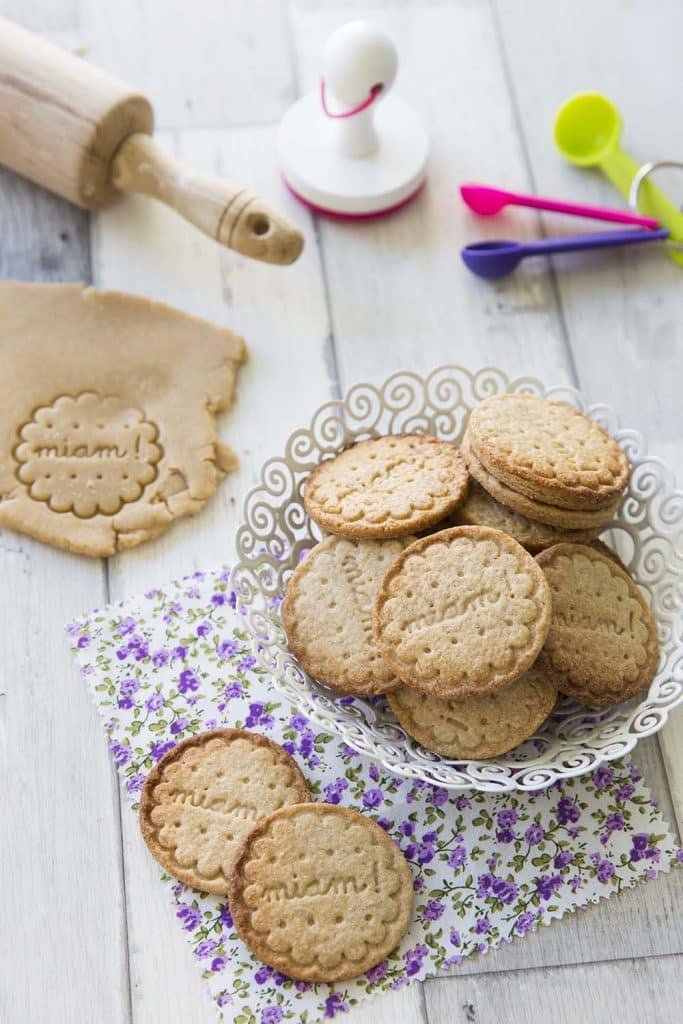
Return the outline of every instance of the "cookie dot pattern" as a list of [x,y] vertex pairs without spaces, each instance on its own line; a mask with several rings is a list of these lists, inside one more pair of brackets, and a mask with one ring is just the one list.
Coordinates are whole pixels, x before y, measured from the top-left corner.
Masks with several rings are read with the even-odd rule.
[[138,500],[149,483],[156,479],[162,454],[157,425],[145,419],[143,411],[131,407],[116,397],[87,392],[76,396],[60,396],[51,405],[38,408],[30,420],[18,429],[19,440],[14,452],[17,479],[26,487],[31,498],[44,503],[55,513],[70,513],[83,520],[99,514],[114,515],[127,503]]
[[648,605],[627,571],[612,558],[591,547],[561,543],[536,556],[550,584],[553,607],[551,626],[539,662],[555,680],[561,692],[591,707],[607,707],[629,699],[651,683],[657,667],[659,648],[655,623]]
[[282,807],[310,800],[306,782],[295,761],[278,745],[264,737],[244,730],[224,729],[200,734],[185,741],[165,755],[149,775],[143,788],[140,809],[140,820],[143,836],[152,854],[171,875],[203,892],[226,896],[235,855],[241,841],[259,819]]
[[535,665],[512,684],[485,696],[467,698],[463,700],[439,699],[406,686],[400,687],[388,695],[388,701],[401,726],[424,747],[445,757],[475,759],[492,757],[506,752],[525,740],[539,728],[554,708],[557,696],[557,687]]
[[304,490],[304,501],[307,512],[322,529],[349,538],[387,539],[401,537],[431,526],[445,517],[463,500],[467,492],[468,474],[463,457],[454,445],[428,435],[404,434],[375,438],[357,443],[333,458],[322,462],[309,477]]
[[434,696],[455,698],[485,694],[516,680],[531,666],[542,646],[550,624],[550,590],[533,557],[508,535],[485,527],[463,526],[437,533],[413,543],[397,557],[381,582],[375,603],[374,618],[375,641],[383,657],[402,681]]
[[592,419],[565,403],[549,401],[536,396],[507,394],[488,398],[472,411],[468,426],[468,437],[472,450],[484,467],[502,482],[541,500],[548,500],[569,508],[591,507],[609,503],[622,491],[628,480],[629,470],[628,460],[618,443]]
[[362,974],[387,956],[405,934],[412,914],[413,893],[411,870],[397,846],[379,826],[353,810],[319,803],[286,808],[259,822],[247,836],[237,857],[230,887],[230,907],[237,931],[248,947],[264,962],[291,977],[311,981],[338,981]]
[[373,602],[379,583],[392,561],[407,545],[408,539],[383,541],[353,540],[332,536],[316,546],[298,566],[288,584],[283,610],[283,619],[289,646],[307,672],[321,682],[349,694],[366,696],[384,692],[399,683],[378,652],[373,638]]

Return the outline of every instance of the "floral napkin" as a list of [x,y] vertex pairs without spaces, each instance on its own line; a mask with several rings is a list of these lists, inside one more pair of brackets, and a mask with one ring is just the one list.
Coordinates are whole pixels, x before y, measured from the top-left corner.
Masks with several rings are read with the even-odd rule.
[[531,794],[461,794],[392,776],[330,735],[316,732],[305,717],[286,702],[257,665],[237,614],[227,569],[194,575],[121,604],[97,611],[67,627],[81,670],[102,717],[111,752],[129,792],[132,810],[148,770],[178,741],[198,731],[229,725],[263,732],[282,744],[300,762],[316,799],[354,807],[376,820],[397,842],[412,866],[415,898],[414,920],[399,949],[359,979],[334,986],[293,981],[252,957],[234,933],[228,906],[218,898],[197,892],[162,875],[215,1004],[236,1024],[278,1024],[282,1020],[313,1023],[348,1009],[364,997],[456,968],[465,957],[527,932],[566,913],[654,876],[682,855],[633,763],[622,761],[598,768],[592,775]]

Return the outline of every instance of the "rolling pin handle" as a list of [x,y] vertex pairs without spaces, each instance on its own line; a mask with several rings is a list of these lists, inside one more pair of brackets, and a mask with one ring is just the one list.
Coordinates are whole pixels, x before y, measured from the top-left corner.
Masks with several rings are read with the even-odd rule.
[[145,194],[166,204],[210,237],[244,255],[267,263],[285,265],[293,263],[303,250],[303,238],[300,232],[284,217],[253,193],[224,179],[196,173],[166,156],[148,135],[137,133],[127,137],[113,157],[111,179],[114,186],[124,192]]

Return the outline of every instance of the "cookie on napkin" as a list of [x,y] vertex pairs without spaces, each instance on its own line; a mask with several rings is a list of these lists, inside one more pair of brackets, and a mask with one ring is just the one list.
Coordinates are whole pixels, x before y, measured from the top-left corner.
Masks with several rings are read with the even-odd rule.
[[379,586],[374,609],[374,636],[380,653],[395,674],[404,682],[436,697],[453,698],[483,695],[515,681],[532,665],[543,644],[550,624],[551,607],[550,589],[534,558],[509,535],[486,527],[462,526],[436,533],[413,543],[395,559]]
[[440,699],[406,686],[399,687],[387,696],[392,710],[404,730],[425,748],[448,758],[478,759],[491,757],[507,752],[531,736],[543,723],[554,708],[557,697],[557,687],[535,665],[521,677],[507,686],[483,696],[460,699]]
[[237,729],[220,729],[199,734],[184,741],[166,754],[151,771],[143,787],[140,808],[140,823],[143,836],[153,856],[172,876],[204,892],[226,896],[235,855],[241,841],[257,821],[278,809],[310,800],[307,783],[295,760],[279,745],[259,734]]
[[245,839],[237,855],[229,893],[230,908],[238,934],[252,952],[270,966],[291,977],[309,981],[338,981],[358,976],[384,959],[397,946],[407,929],[412,915],[413,891],[411,871],[401,851],[383,829],[356,811],[329,804],[315,803],[282,809],[257,824]]
[[283,608],[283,620],[289,647],[307,672],[321,682],[348,694],[366,696],[385,692],[399,682],[377,651],[373,635],[373,603],[380,581],[394,559],[412,539],[382,541],[354,540],[331,536],[314,548],[298,566],[288,583]]
[[67,550],[93,556],[107,556],[161,534],[178,517],[198,513],[213,494],[219,481],[237,465],[233,452],[218,442],[214,413],[232,405],[237,370],[247,357],[244,341],[231,331],[151,300],[116,292],[101,292],[75,284],[36,284],[1,282],[0,287],[0,356],[6,385],[0,411],[0,527],[10,527]]
[[443,519],[461,503],[467,493],[468,475],[463,457],[454,445],[429,435],[405,434],[379,437],[359,442],[333,458],[322,462],[310,475],[304,488],[304,504],[309,515],[325,531],[350,538],[383,539],[402,537],[428,528]]
[[537,557],[551,588],[553,609],[550,629],[538,664],[556,683],[561,692],[590,707],[608,707],[629,699],[650,684],[657,669],[659,650],[656,626],[649,607],[629,573],[614,559],[593,547],[561,544],[543,551]]
[[592,419],[565,403],[528,395],[505,394],[487,398],[471,412],[467,430],[471,450],[487,471],[503,484],[535,500],[573,509],[604,507],[614,501],[626,485],[629,474],[628,460],[618,443]]

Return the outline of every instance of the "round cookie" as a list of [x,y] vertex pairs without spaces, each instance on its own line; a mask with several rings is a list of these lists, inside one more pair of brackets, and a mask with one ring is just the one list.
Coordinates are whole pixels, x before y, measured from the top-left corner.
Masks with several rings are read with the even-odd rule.
[[219,729],[194,736],[182,742],[163,757],[148,775],[141,793],[140,820],[142,834],[153,856],[169,874],[201,891],[223,896],[227,894],[234,857],[241,841],[256,821],[282,807],[311,800],[307,783],[295,760],[276,743],[259,734],[237,729]]
[[491,757],[507,752],[533,734],[542,724],[554,708],[557,697],[557,688],[535,665],[522,676],[509,685],[488,695],[457,700],[439,699],[406,686],[400,687],[388,695],[389,704],[401,726],[425,748],[448,758],[479,759]]
[[498,480],[487,471],[471,450],[466,436],[461,449],[465,456],[470,474],[495,500],[521,515],[539,522],[562,529],[581,530],[602,530],[615,517],[621,502],[621,496],[616,497],[610,505],[597,509],[572,510],[532,499],[514,490]]
[[608,707],[629,699],[651,683],[657,669],[659,649],[655,622],[648,606],[632,578],[615,560],[592,547],[563,544],[544,550],[536,557],[548,580],[552,594],[553,612],[550,630],[538,663],[556,683],[560,691],[591,707]]
[[289,647],[307,672],[321,682],[347,694],[367,696],[385,692],[400,683],[378,653],[373,636],[373,602],[380,581],[393,560],[413,539],[380,541],[354,540],[331,536],[315,547],[297,567],[287,586],[283,610],[283,620]]
[[486,527],[462,526],[435,533],[412,544],[395,559],[379,586],[374,609],[374,636],[381,655],[399,679],[428,694],[451,699],[484,694],[513,682],[530,668],[542,646],[550,624],[551,606],[550,591],[542,571],[529,553],[507,534]]
[[308,514],[325,531],[350,538],[385,539],[402,537],[428,528],[446,517],[466,496],[469,475],[463,457],[454,445],[428,435],[404,434],[375,438],[359,442],[333,458],[322,462],[312,473],[305,484],[304,503]]
[[567,404],[529,395],[506,394],[488,398],[472,411],[468,425],[468,436],[472,452],[487,471],[507,486],[536,500],[575,510],[608,506],[622,491],[628,481],[629,465],[625,454],[617,442],[593,420]]
[[510,535],[532,553],[536,553],[545,548],[561,542],[583,543],[592,541],[598,532],[597,528],[581,530],[570,530],[551,526],[531,519],[506,507],[492,497],[474,478],[470,483],[469,493],[464,502],[449,519],[448,525],[480,525],[500,530]]
[[329,804],[315,803],[282,809],[257,824],[244,841],[237,856],[231,880],[229,902],[236,929],[248,948],[268,965],[293,978],[309,981],[340,981],[360,975],[384,959],[399,944],[411,920],[413,900],[412,873],[400,849],[378,825],[355,811]]

